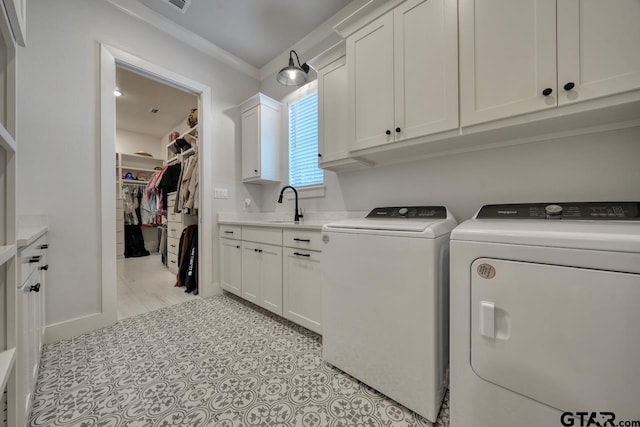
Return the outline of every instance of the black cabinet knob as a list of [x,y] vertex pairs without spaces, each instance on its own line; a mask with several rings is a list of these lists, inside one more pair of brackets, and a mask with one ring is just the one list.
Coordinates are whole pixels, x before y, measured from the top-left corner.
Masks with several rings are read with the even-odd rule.
[[399,127],[398,127],[394,130],[398,133],[401,132],[401,128]]
[[254,172],[256,173],[259,171],[256,169],[254,169]]
[[241,247],[239,245],[235,245],[237,246],[235,247],[239,249]]
[[385,134],[386,132],[386,135],[391,135],[391,131],[390,130],[386,130]]
[[575,86],[576,85],[572,82],[569,82],[564,85],[564,89],[565,91],[569,91],[573,89]]
[[322,156],[322,154],[320,153],[318,153],[318,157],[321,158]]
[[37,283],[37,284],[30,287],[30,292],[39,292],[41,284],[39,283]]
[[544,89],[542,93],[544,96],[548,96],[552,94],[553,90],[551,88],[548,88]]
[[48,271],[49,267],[47,263],[46,265],[40,267],[40,270]]

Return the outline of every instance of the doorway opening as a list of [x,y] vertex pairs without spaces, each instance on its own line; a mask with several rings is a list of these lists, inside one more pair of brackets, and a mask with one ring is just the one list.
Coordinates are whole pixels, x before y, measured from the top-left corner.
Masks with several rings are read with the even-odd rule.
[[200,207],[197,192],[198,147],[199,137],[197,118],[198,95],[147,77],[139,73],[117,65],[116,72],[116,218],[117,295],[118,320],[192,299],[198,294],[197,267],[199,263],[197,247],[197,214]]
[[[212,263],[204,261],[213,257],[213,242],[211,237],[213,230],[211,167],[211,95],[209,87],[180,74],[110,46],[101,45],[100,56],[101,183],[102,243],[102,312],[97,327],[109,325],[121,318],[140,313],[141,307],[135,308],[135,300],[125,301],[130,290],[117,285],[122,278],[146,293],[145,311],[176,303],[184,299],[176,296],[161,301],[150,287],[156,273],[166,277],[154,285],[172,288],[178,277],[169,270],[170,261],[182,255],[168,244],[180,245],[183,229],[190,227],[192,240],[186,240],[191,265],[196,254],[197,268],[191,267],[190,274],[195,275],[198,295],[207,297],[214,294]],[[186,159],[198,157],[190,174],[192,186],[188,187],[189,193],[174,192],[163,182],[155,200],[157,210],[152,210],[147,198],[144,203],[140,193],[148,191],[148,185],[159,172],[156,167],[168,169],[177,163],[182,163],[173,173],[181,183],[182,164]],[[183,117],[161,132],[142,128],[142,119],[134,117],[129,107],[138,108],[141,113],[158,117],[178,104],[160,107],[158,93],[160,89],[173,90],[189,99],[179,116]],[[129,254],[138,253],[125,258],[126,238],[117,235],[125,229],[125,184],[128,192],[134,192],[137,196],[129,198],[129,220],[140,228],[135,233],[141,241],[137,248],[129,249]],[[147,95],[127,107],[124,100],[145,87]],[[146,208],[145,218],[134,210],[142,207]],[[169,137],[175,131],[180,138],[170,142]],[[120,310],[118,302],[131,302],[126,306]],[[188,296],[193,298],[193,282]],[[116,98],[116,88],[123,95]],[[172,222],[181,226],[168,228]],[[184,288],[173,289],[184,294]],[[188,122],[189,117],[198,123]]]

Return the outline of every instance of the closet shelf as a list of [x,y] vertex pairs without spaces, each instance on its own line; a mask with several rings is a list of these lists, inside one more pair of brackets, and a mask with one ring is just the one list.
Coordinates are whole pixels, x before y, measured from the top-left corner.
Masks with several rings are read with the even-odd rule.
[[124,171],[135,170],[133,171],[149,172],[154,173],[159,171],[159,170],[147,168],[135,167],[126,166],[122,166],[122,170]]
[[154,157],[145,156],[143,155],[131,154],[123,153],[119,153],[122,158],[127,158],[139,160],[146,161],[150,163],[161,161],[161,159],[158,159]]
[[0,246],[0,266],[4,265],[4,264],[14,256],[16,255],[17,248],[16,244],[11,244],[13,245]]
[[15,348],[11,348],[0,353],[0,382],[1,390],[4,390],[6,386],[8,378],[12,371],[15,361]]
[[4,150],[8,152],[15,153],[17,148],[17,144],[13,138],[1,122],[0,124],[0,145]]
[[149,181],[139,180],[135,180],[123,179],[122,181],[123,185],[129,184],[146,185],[150,182]]

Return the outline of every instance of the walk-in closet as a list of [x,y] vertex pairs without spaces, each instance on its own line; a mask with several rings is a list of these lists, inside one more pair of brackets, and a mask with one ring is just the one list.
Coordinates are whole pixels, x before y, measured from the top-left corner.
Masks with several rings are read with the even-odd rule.
[[198,294],[198,212],[200,208],[198,158],[198,96],[127,69],[117,67],[116,74],[116,249],[118,273],[118,318],[125,318],[193,298]]

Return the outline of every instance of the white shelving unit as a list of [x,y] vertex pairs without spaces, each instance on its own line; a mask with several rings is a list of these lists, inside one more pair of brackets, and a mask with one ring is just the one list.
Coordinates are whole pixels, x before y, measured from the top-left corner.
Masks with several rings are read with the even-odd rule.
[[[0,176],[5,177],[0,182],[0,320],[0,393],[6,392],[7,399],[0,409],[0,426],[17,425],[17,404],[16,359],[22,357],[17,352],[17,336],[23,332],[18,330],[17,313],[17,254],[16,237],[17,233],[16,196],[16,153],[18,148],[16,130],[16,79],[17,73],[16,50],[17,42],[24,43],[24,19],[21,28],[16,28],[16,21],[11,26],[7,12],[7,1],[3,1],[5,5],[0,11]],[[10,6],[23,5],[20,1],[12,1]],[[22,14],[22,8],[16,11]],[[15,8],[9,10],[15,12]]]
[[[121,153],[116,153],[116,165],[117,187],[118,193],[121,197],[122,184],[131,184],[146,185],[153,174],[157,171],[156,167],[161,168],[164,160],[142,155]],[[124,177],[129,172],[137,179],[124,179]]]
[[180,160],[180,154],[184,157],[194,153],[198,143],[198,125],[196,125],[183,134],[177,138],[183,138],[191,144],[191,148],[181,153],[176,150],[175,146],[173,141],[166,146],[166,163],[169,164],[176,161],[176,160]]

